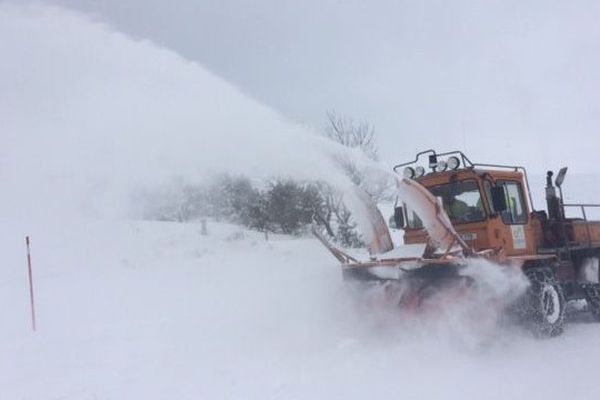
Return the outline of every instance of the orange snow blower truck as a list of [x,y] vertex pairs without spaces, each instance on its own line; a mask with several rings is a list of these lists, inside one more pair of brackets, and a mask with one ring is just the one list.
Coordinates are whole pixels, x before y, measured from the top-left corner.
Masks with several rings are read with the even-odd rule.
[[[600,321],[600,284],[598,268],[600,253],[600,221],[588,221],[586,211],[598,204],[567,204],[563,203],[562,186],[568,168],[562,168],[553,182],[553,173],[548,171],[546,181],[547,210],[535,211],[525,168],[518,166],[473,163],[460,151],[437,153],[432,149],[417,154],[415,160],[394,166],[394,171],[398,173],[396,181],[399,196],[390,225],[404,231],[404,245],[395,247],[385,222],[374,204],[366,203],[371,222],[371,230],[365,235],[371,243],[369,261],[359,261],[330,243],[316,230],[316,235],[341,263],[344,278],[354,280],[411,283],[410,299],[401,301],[401,305],[418,303],[431,289],[463,277],[460,272],[470,258],[485,258],[502,265],[519,267],[530,282],[529,288],[513,308],[518,310],[518,314],[541,335],[552,336],[562,333],[566,302],[570,300],[585,299],[590,312]],[[575,208],[581,212],[581,218],[566,218],[565,209]]]

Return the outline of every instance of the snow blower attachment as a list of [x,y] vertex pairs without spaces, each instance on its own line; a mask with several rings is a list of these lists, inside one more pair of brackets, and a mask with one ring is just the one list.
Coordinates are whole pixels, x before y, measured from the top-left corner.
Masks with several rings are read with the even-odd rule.
[[[365,193],[357,195],[368,217],[365,237],[370,241],[368,260],[360,261],[333,245],[317,230],[313,229],[314,234],[340,262],[345,279],[380,283],[387,289],[393,288],[402,307],[417,309],[431,292],[446,287],[468,287],[474,283],[463,271],[469,260],[480,258],[487,259],[504,268],[518,268],[529,281],[529,288],[513,307],[526,324],[542,335],[551,336],[562,332],[566,301],[585,299],[593,316],[600,321],[600,278],[597,265],[600,257],[600,221],[588,221],[585,208],[600,207],[593,204],[564,204],[561,190],[567,168],[562,168],[553,186],[552,171],[548,173],[546,193],[548,211],[534,211],[526,171],[523,167],[473,163],[460,151],[439,154],[431,149],[417,154],[415,160],[393,167],[396,173],[402,168],[403,177],[396,177],[397,193],[403,204],[394,211],[395,228],[404,229],[404,245],[394,247],[388,227],[376,206]],[[567,218],[564,211],[568,208],[580,209],[583,218]],[[426,154],[428,158],[427,165],[431,171],[427,173],[421,159]],[[554,185],[559,189],[560,197],[556,192]]]
[[430,192],[418,183],[406,178],[396,178],[398,192],[420,217],[429,239],[426,243],[394,247],[388,227],[378,208],[364,191],[359,197],[364,203],[364,209],[368,210],[369,233],[367,237],[371,238],[369,247],[370,261],[360,262],[332,244],[317,230],[313,229],[315,235],[341,263],[345,276],[363,280],[400,279],[400,275],[409,271],[415,271],[425,266],[438,265],[447,266],[460,261],[467,255],[472,255],[473,251],[455,231],[448,216],[439,202]]
[[360,224],[368,227],[370,242],[369,249],[370,259],[366,261],[359,261],[333,245],[317,230],[313,230],[315,235],[342,264],[343,275],[345,279],[372,282],[382,285],[385,297],[401,305],[402,309],[414,311],[420,310],[424,301],[433,294],[438,294],[449,288],[467,288],[472,282],[469,278],[460,274],[460,268],[464,265],[465,257],[473,255],[473,251],[455,231],[441,203],[426,189],[418,183],[407,178],[397,178],[396,182],[398,193],[420,217],[428,238],[427,242],[394,247],[388,227],[379,210],[366,193],[358,197],[364,202],[363,209],[368,210],[369,224]]

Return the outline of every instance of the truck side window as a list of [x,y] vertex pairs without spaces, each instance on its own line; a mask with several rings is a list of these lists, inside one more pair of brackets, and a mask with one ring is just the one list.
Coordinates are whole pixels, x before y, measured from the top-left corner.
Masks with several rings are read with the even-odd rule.
[[491,190],[492,184],[487,178],[483,183],[485,193],[486,197],[488,200],[488,204],[490,209],[490,213],[495,214],[496,212],[492,200],[492,195]]
[[408,205],[404,204],[404,208],[406,211],[408,227],[411,229],[422,229],[423,225],[422,221],[418,216]]
[[522,224],[527,223],[528,218],[523,199],[523,194],[521,186],[518,182],[510,181],[500,181],[496,184],[504,186],[506,198],[507,210],[503,211],[501,214],[502,219],[505,224]]
[[477,181],[473,179],[468,179],[461,181],[451,181],[447,184],[443,184],[431,187],[429,190],[438,200],[441,203],[451,222],[456,224],[483,221],[486,217],[486,213],[481,200],[481,193]]

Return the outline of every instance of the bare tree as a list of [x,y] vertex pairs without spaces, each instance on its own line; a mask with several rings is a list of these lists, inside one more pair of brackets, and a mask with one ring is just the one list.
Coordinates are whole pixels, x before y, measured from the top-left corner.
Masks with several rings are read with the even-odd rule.
[[[350,117],[338,113],[334,111],[328,111],[326,114],[328,123],[324,130],[324,136],[346,147],[360,150],[369,160],[378,161],[378,152],[375,131],[373,125],[365,121],[358,122]],[[375,165],[371,166],[366,163],[357,161],[352,155],[348,154],[337,157],[337,161],[344,170],[352,182],[364,190],[377,201],[386,197],[386,191],[390,185],[389,176],[381,174],[380,170]]]
[[355,120],[347,116],[329,110],[327,113],[328,124],[324,131],[326,136],[332,140],[345,146],[351,148],[359,148],[369,158],[373,160],[378,160],[378,154],[375,136],[375,129],[371,124],[365,121],[356,122]]
[[[323,206],[315,216],[317,223],[322,226],[327,233],[343,246],[348,247],[354,247],[362,245],[362,239],[357,229],[357,224],[343,200],[343,194],[323,182],[319,187],[323,201]],[[327,122],[322,134],[331,140],[348,148],[358,150],[368,159],[378,161],[378,153],[374,126],[365,121],[357,121],[352,118],[329,110],[326,114]],[[383,178],[372,173],[376,166],[359,159],[351,152],[340,152],[336,157],[340,166],[352,182],[363,189],[376,200],[381,198],[387,184]]]

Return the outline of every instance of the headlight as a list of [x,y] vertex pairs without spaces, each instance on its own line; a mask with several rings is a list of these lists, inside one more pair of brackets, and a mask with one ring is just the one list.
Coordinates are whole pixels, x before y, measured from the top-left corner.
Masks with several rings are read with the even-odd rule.
[[417,166],[415,169],[415,178],[417,178],[421,177],[425,174],[425,170],[424,167],[420,166]]
[[415,177],[415,169],[411,167],[405,167],[403,171],[403,175],[405,178],[412,179]]
[[447,164],[449,169],[454,170],[458,169],[459,165],[460,167],[460,162],[458,158],[455,156],[453,156],[448,159]]

